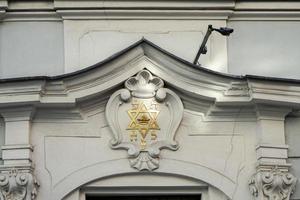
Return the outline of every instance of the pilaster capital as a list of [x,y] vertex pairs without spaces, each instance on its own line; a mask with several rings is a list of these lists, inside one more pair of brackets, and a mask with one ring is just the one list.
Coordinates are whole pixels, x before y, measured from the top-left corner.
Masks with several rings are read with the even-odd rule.
[[291,195],[294,191],[297,180],[297,178],[289,172],[280,170],[277,166],[270,171],[257,171],[251,178],[249,182],[249,188],[254,200],[289,200]]
[[0,113],[3,117],[5,121],[5,122],[20,121],[30,121],[32,118],[35,112],[35,107],[31,106],[24,106],[20,107],[16,107],[10,108],[0,109]]
[[292,110],[289,108],[285,107],[273,106],[269,106],[261,104],[257,104],[255,108],[258,121],[259,120],[263,120],[261,119],[268,120],[284,120],[286,115],[290,113]]
[[20,171],[17,169],[11,169],[8,171],[2,171],[0,174],[0,199],[3,200],[31,200],[35,199],[38,190],[39,184],[32,173],[27,171]]

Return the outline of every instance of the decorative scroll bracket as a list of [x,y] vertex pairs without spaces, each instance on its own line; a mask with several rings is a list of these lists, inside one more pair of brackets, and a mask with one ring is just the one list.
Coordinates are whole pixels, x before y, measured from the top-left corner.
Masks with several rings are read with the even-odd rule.
[[296,184],[297,180],[295,176],[294,176],[290,173],[282,171],[278,168],[276,167],[270,171],[259,171],[250,178],[249,184],[250,190],[255,200],[289,200],[291,195],[292,194]]
[[22,172],[16,169],[13,169],[8,172],[2,172],[0,175],[0,200],[32,200],[36,198],[37,192],[39,185],[35,178],[31,173],[27,172]]
[[181,100],[175,93],[168,89],[163,87],[164,83],[160,78],[153,76],[148,70],[142,70],[134,77],[129,78],[125,83],[125,89],[118,90],[112,95],[107,104],[106,109],[106,116],[108,123],[111,128],[113,137],[111,141],[111,147],[114,149],[127,149],[131,166],[139,170],[149,170],[151,171],[159,167],[159,155],[161,149],[166,149],[177,150],[178,146],[177,142],[174,139],[175,135],[183,116],[183,106]]

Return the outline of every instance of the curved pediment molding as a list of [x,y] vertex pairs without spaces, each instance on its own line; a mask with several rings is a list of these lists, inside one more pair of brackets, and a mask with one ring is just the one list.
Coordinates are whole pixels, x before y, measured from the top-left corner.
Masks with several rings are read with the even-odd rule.
[[241,105],[257,103],[276,104],[300,107],[300,80],[275,79],[263,77],[245,76],[246,77],[228,75],[212,71],[192,64],[173,55],[150,42],[143,39],[104,61],[79,71],[59,76],[51,77],[31,77],[0,80],[0,107],[11,105],[26,104],[38,104],[42,106],[57,105],[68,105],[72,106],[77,102],[92,98],[99,95],[110,94],[128,79],[136,74],[141,70],[146,69],[156,76],[159,77],[166,83],[167,87],[172,87],[184,101],[189,102],[196,107],[203,107],[203,104],[216,105],[220,106],[225,105]]
[[[56,185],[52,191],[53,197],[52,195],[53,200],[58,200],[62,199],[67,196],[69,192],[74,190],[74,189],[92,182],[92,181],[104,179],[110,177],[121,175],[121,176],[132,175],[138,173],[133,169],[126,165],[127,159],[117,159],[104,162],[100,162],[81,169],[73,173],[68,175],[68,178],[64,179]],[[213,170],[203,166],[177,160],[169,159],[162,159],[165,164],[165,166],[158,169],[155,173],[162,175],[174,175],[178,177],[183,177],[197,181],[204,182],[217,188],[228,197],[231,198],[233,197],[237,183],[232,181],[229,177],[223,175]],[[186,169],[188,170],[181,170]]]

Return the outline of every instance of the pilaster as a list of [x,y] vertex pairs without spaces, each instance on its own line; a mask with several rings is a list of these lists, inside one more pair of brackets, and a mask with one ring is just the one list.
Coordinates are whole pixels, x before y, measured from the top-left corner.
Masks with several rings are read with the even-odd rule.
[[28,166],[28,167],[32,165],[32,153],[33,149],[30,143],[30,139],[31,119],[34,113],[34,107],[14,107],[16,108],[0,110],[0,112],[4,119],[5,123],[5,144],[2,148],[3,154],[4,165],[21,166]]
[[251,178],[249,182],[250,190],[255,200],[289,200],[292,193],[295,187],[297,178],[288,172],[291,165],[287,163],[288,153],[287,155],[288,147],[285,142],[285,137],[284,126],[285,116],[292,111],[291,110],[283,107],[274,106],[256,105],[257,121],[257,140],[258,144],[256,148],[257,162],[257,171]]
[[256,151],[258,163],[258,168],[260,169],[271,170],[275,166],[281,166],[281,168],[286,170],[289,166],[286,161],[287,157],[287,153],[288,147],[285,143],[285,139],[284,126],[285,117],[291,110],[287,108],[269,106],[261,105],[256,106],[257,120],[257,139],[258,144],[256,148]]
[[32,158],[33,148],[30,142],[31,120],[35,110],[34,107],[28,106],[22,107],[17,107],[2,109],[1,108],[0,113],[4,119],[5,123],[5,144],[2,148],[3,159],[4,163],[0,168],[0,199],[6,200],[15,199],[30,200],[35,198],[36,196],[39,185],[35,178],[33,173],[34,169]]

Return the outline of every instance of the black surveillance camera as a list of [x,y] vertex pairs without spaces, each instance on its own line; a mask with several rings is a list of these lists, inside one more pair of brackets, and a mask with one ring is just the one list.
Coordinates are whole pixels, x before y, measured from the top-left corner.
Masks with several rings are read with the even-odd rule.
[[213,31],[217,31],[218,32],[222,35],[224,36],[228,36],[235,31],[231,28],[225,27],[220,27],[219,29],[213,28],[213,26],[212,25],[208,25],[208,28],[201,45],[194,60],[193,64],[197,65],[200,55],[202,54],[206,54],[207,50],[206,46],[205,46],[210,35]]
[[220,27],[220,29],[215,29],[216,31],[225,36],[229,36],[232,32],[233,33],[234,30],[232,28],[224,27]]

